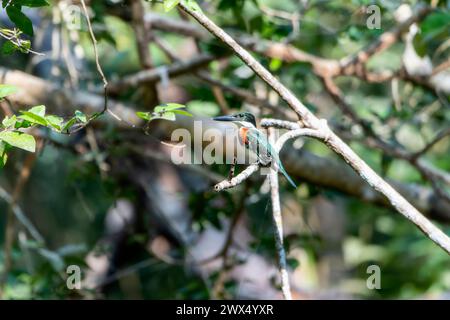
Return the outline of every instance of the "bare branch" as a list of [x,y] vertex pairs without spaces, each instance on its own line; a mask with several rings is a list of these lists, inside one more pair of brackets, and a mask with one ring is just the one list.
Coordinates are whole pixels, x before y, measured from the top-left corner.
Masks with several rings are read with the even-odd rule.
[[[283,229],[281,209],[279,191],[278,176],[278,172],[271,168],[269,177],[271,193],[271,197],[272,215],[275,228],[275,238],[276,248],[278,256],[281,281],[281,284],[283,295],[286,300],[292,300],[292,298],[287,268],[286,253],[284,249],[283,240]],[[268,133],[269,143],[275,144],[275,142],[273,129],[269,128],[269,135]]]
[[225,180],[215,185],[214,190],[217,192],[219,192],[226,189],[232,188],[240,184],[250,177],[253,174],[259,169],[259,165],[258,164],[254,164],[249,166],[244,170],[236,176],[230,180]]
[[448,59],[442,63],[434,68],[432,72],[432,75],[434,75],[450,68],[450,59]]
[[439,132],[425,147],[413,155],[413,158],[416,159],[429,151],[432,147],[443,139],[450,135],[450,127]]
[[105,113],[108,109],[108,96],[107,94],[108,82],[106,78],[100,63],[99,58],[99,54],[97,45],[97,41],[95,36],[93,30],[90,20],[88,11],[84,0],[81,0],[81,2],[86,20],[87,21],[89,33],[92,41],[94,51],[96,66],[98,72],[102,79],[104,88],[104,107],[101,113]]
[[275,145],[276,148],[278,152],[281,150],[284,145],[288,140],[302,136],[306,136],[315,138],[321,140],[327,139],[326,138],[322,132],[314,129],[310,129],[303,128],[289,131],[281,136],[277,141]]
[[300,129],[300,125],[298,123],[289,121],[282,120],[276,119],[266,118],[261,120],[260,124],[263,128],[267,128],[271,127],[275,128],[293,130]]
[[45,241],[43,237],[36,228],[23,211],[20,206],[16,205],[18,204],[13,201],[12,195],[8,193],[5,189],[0,186],[0,196],[11,208],[17,220],[22,224],[32,237],[38,244],[43,244]]

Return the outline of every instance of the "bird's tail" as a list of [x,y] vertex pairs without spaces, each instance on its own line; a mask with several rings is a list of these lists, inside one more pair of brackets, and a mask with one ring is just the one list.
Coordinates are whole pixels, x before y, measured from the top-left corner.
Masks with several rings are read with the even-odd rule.
[[297,185],[295,183],[285,170],[281,162],[282,161],[278,161],[278,169],[285,177],[294,188],[297,188]]

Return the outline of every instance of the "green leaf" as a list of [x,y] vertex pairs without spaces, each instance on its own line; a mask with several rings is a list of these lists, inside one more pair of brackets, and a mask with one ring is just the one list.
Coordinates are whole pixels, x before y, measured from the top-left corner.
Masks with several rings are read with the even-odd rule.
[[162,119],[170,121],[176,121],[176,114],[188,116],[193,116],[188,112],[180,109],[186,108],[185,106],[180,104],[174,103],[168,103],[166,104],[155,107],[153,113],[147,112],[136,112],[137,116],[145,120],[150,121],[157,119]]
[[184,105],[179,104],[175,103],[168,103],[163,106],[159,106],[155,108],[155,112],[157,112],[156,109],[157,108],[161,107],[165,109],[165,111],[171,111],[179,109],[186,108],[186,106]]
[[32,126],[33,124],[28,121],[23,119],[17,118],[17,120],[14,126],[15,129],[26,128],[28,128]]
[[43,105],[40,105],[33,107],[27,111],[29,112],[39,116],[44,117],[46,112],[46,107]]
[[187,7],[193,11],[202,12],[202,10],[195,0],[185,0],[184,3]]
[[165,113],[166,112],[176,110],[178,109],[185,108],[185,106],[176,104],[167,104],[169,105],[157,106],[154,109],[154,113],[159,114]]
[[59,131],[61,131],[61,124],[63,123],[63,119],[60,117],[53,115],[49,115],[45,117],[45,118],[48,124],[53,128]]
[[28,7],[38,7],[49,6],[49,3],[45,0],[16,0],[15,3],[16,4]]
[[0,167],[4,167],[6,165],[8,157],[7,153],[6,152],[1,155],[0,156]]
[[280,69],[282,65],[282,60],[277,58],[273,58],[275,59],[271,59],[269,67],[271,71],[275,72],[276,71]]
[[10,41],[5,41],[7,42],[4,42],[1,48],[2,55],[3,54],[8,55],[14,53],[18,48],[14,43]]
[[175,113],[173,112],[165,112],[164,114],[160,115],[153,115],[150,120],[159,119],[161,119],[171,121],[175,121],[176,119]]
[[44,105],[40,105],[32,108],[27,111],[19,111],[23,114],[22,115],[18,117],[29,122],[33,124],[39,124],[37,125],[47,126],[48,124],[46,118],[45,120],[45,115],[46,109]]
[[6,9],[7,14],[11,21],[14,22],[17,27],[18,28],[26,34],[30,36],[34,36],[32,21],[23,13],[21,11],[18,6],[13,5],[9,5]]
[[18,91],[18,88],[14,86],[8,85],[0,84],[0,99],[4,98],[5,97]]
[[148,112],[136,112],[136,114],[139,118],[149,121],[151,118],[150,113]]
[[28,40],[22,40],[21,42],[21,46],[19,47],[17,47],[17,49],[24,53],[28,53],[28,52],[31,48],[31,42]]
[[185,116],[192,117],[194,116],[190,113],[184,110],[173,110],[172,112],[176,114],[184,115]]
[[6,164],[7,160],[7,152],[6,154],[7,149],[7,145],[2,141],[0,141],[0,167],[2,167]]
[[444,28],[448,30],[450,21],[450,14],[447,10],[447,12],[443,11],[437,11],[427,16],[420,26],[422,32],[426,34],[429,33],[434,32],[437,30],[444,29]]
[[289,267],[294,270],[300,266],[300,262],[297,259],[293,258],[288,258],[286,261]]
[[78,110],[76,110],[75,113],[75,118],[81,122],[84,123],[88,122],[87,121],[87,116],[82,112]]
[[170,11],[176,6],[177,6],[180,1],[181,0],[165,0],[164,3],[164,8],[165,12],[169,12]]
[[427,46],[423,38],[422,34],[416,34],[413,39],[413,45],[415,50],[420,57],[424,57],[426,55],[427,51]]
[[76,123],[77,119],[76,117],[73,117],[64,124],[61,130],[62,131],[66,132],[69,131],[70,128]]
[[161,114],[161,115],[166,112],[168,111],[165,106],[156,106],[154,109],[153,114]]
[[0,132],[0,140],[4,141],[5,142],[14,147],[15,147],[31,152],[35,152],[36,145],[34,137],[28,134],[23,133],[18,131],[2,131],[4,132]]
[[2,124],[5,128],[12,128],[14,127],[17,120],[16,116],[14,114],[11,118],[7,116],[3,119]]

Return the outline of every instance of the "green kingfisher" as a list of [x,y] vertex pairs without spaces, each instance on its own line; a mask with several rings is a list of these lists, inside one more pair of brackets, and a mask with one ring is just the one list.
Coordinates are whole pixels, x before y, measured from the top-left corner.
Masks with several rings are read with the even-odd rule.
[[258,163],[263,166],[267,166],[274,164],[276,169],[278,169],[286,178],[292,186],[297,187],[294,182],[287,173],[284,168],[275,147],[270,144],[266,135],[256,128],[256,123],[255,116],[247,111],[240,113],[229,115],[214,117],[213,120],[220,121],[228,121],[237,125],[238,129],[238,135],[240,142],[244,144],[246,148],[255,154],[258,160]]

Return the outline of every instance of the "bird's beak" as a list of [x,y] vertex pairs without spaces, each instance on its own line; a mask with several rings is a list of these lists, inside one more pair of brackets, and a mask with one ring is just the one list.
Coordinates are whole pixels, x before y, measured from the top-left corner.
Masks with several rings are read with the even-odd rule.
[[238,119],[234,116],[228,115],[224,115],[226,116],[218,116],[213,118],[213,120],[218,121],[238,121]]

